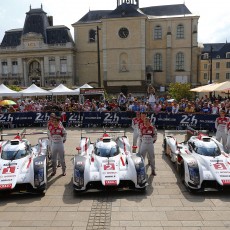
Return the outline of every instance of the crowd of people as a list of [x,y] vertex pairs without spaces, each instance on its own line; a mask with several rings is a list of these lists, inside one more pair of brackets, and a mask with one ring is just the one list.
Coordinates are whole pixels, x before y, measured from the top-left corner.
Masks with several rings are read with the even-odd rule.
[[225,110],[227,114],[230,114],[230,100],[226,98],[217,97],[212,97],[211,99],[206,95],[200,98],[196,98],[195,100],[191,100],[184,98],[179,101],[177,101],[172,98],[168,96],[156,96],[154,88],[149,87],[147,92],[145,96],[133,96],[131,92],[126,96],[122,93],[118,94],[118,96],[103,101],[86,99],[84,103],[80,103],[72,98],[67,98],[62,101],[53,101],[45,99],[33,100],[17,100],[16,105],[10,106],[0,106],[0,113],[27,112],[73,112],[90,112],[94,111],[103,112],[121,112],[126,111],[154,113],[154,114],[163,113],[173,114],[184,113],[218,114],[220,110]]

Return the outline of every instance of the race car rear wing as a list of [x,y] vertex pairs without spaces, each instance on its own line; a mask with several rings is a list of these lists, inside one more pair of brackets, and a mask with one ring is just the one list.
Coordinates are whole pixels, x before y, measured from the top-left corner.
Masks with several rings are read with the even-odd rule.
[[196,130],[188,126],[187,129],[183,130],[165,130],[164,135],[164,137],[167,136],[178,134],[186,134],[185,137],[185,141],[189,140],[191,136],[194,136],[203,135],[201,134],[209,136],[209,131],[207,130]]
[[82,134],[91,134],[89,133],[96,134],[123,134],[123,136],[126,136],[126,131],[125,130],[121,131],[108,130],[100,131],[96,131],[90,130],[92,131],[81,131],[81,139],[83,136]]
[[36,132],[26,133],[26,129],[24,128],[21,132],[13,133],[7,133],[9,134],[4,133],[0,133],[0,141],[3,141],[3,138],[7,136],[14,136],[21,139],[28,135],[44,134],[47,134],[47,132]]

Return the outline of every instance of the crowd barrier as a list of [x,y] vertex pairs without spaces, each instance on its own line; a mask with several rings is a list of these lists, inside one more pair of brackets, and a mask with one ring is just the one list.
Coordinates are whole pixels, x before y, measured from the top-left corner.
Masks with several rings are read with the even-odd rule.
[[[202,129],[215,130],[215,121],[218,115],[198,114],[168,114],[163,112],[158,114],[149,113],[148,115],[151,119],[152,123],[154,123],[157,127],[161,128],[166,128],[171,127],[177,129],[182,129],[186,127],[186,126],[190,126],[196,129]],[[112,125],[120,125],[131,126],[132,118],[135,117],[135,113],[131,112],[66,112],[65,116],[65,122],[66,126],[77,125]],[[47,122],[49,120],[50,114],[49,112],[25,112],[21,113],[15,112],[17,113],[0,113],[0,124],[4,125],[15,126],[44,126]]]

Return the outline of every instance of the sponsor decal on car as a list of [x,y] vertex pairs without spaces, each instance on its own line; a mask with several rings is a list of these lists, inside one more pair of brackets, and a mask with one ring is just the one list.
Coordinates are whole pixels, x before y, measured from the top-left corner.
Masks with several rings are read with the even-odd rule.
[[104,168],[105,172],[107,170],[115,170],[115,164],[113,163],[109,163],[111,164],[106,164],[105,163]]
[[227,169],[224,163],[215,163],[217,164],[213,164],[214,168],[217,170],[227,170]]
[[117,181],[115,180],[105,180],[105,186],[116,186],[117,185]]
[[3,174],[10,174],[15,173],[15,166],[11,166],[3,168],[2,173]]
[[223,185],[230,185],[230,180],[222,180]]
[[11,189],[12,188],[12,184],[0,184],[0,189]]

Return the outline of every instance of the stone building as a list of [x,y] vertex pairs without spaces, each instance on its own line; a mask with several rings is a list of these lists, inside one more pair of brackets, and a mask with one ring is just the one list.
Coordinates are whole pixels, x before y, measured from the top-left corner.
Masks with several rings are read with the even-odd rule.
[[75,53],[74,46],[74,42],[70,33],[70,29],[65,26],[53,26],[53,17],[46,14],[43,9],[41,4],[41,8],[35,9],[31,9],[27,12],[23,28],[6,31],[0,46],[0,82],[8,85],[13,84],[27,87],[34,83],[39,86],[46,87],[54,86],[63,83],[71,86],[74,82],[75,71],[74,64]]
[[138,0],[117,0],[117,7],[113,10],[104,10],[90,11],[83,16],[80,20],[73,24],[75,45],[77,51],[76,56],[76,78],[80,85],[86,83],[103,86],[111,93],[120,92],[146,92],[147,85],[151,83],[158,89],[162,89],[167,86],[172,82],[187,82],[196,85],[198,77],[198,69],[197,71],[199,52],[197,38],[197,31],[199,16],[192,14],[184,4],[145,7],[140,9]]
[[227,43],[207,43],[203,44],[203,49],[202,47],[201,52],[199,64],[199,73],[198,84],[201,85],[205,85],[211,82],[220,82],[229,81],[230,79],[230,43],[225,42]]

